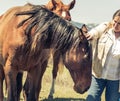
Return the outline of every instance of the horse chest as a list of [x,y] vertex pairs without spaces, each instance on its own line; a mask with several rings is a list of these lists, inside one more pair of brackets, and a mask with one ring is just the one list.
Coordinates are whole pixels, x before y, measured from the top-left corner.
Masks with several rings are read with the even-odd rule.
[[16,52],[14,56],[12,61],[11,61],[13,65],[11,66],[15,67],[19,68],[18,69],[27,71],[31,69],[32,68],[34,68],[37,64],[38,66],[40,60],[39,56],[40,58],[39,54],[37,55],[33,54],[32,56],[29,52],[24,53],[23,51],[20,51]]

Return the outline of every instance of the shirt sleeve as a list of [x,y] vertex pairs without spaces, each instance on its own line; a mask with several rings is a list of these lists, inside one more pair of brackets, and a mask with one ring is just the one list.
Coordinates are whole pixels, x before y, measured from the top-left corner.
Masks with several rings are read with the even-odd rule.
[[93,36],[93,39],[97,39],[98,38],[104,33],[108,26],[109,22],[105,22],[103,23],[102,23],[96,27],[90,30],[91,31],[87,32]]

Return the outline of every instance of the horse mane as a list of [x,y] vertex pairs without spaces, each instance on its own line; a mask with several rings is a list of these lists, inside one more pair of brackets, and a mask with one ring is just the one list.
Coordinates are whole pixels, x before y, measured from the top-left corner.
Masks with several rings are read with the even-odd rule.
[[[60,49],[65,50],[71,47],[74,42],[75,47],[77,45],[78,45],[81,40],[79,38],[81,34],[78,28],[74,26],[69,22],[60,17],[54,13],[43,7],[39,5],[32,5],[33,7],[29,11],[25,11],[16,13],[16,16],[29,15],[31,15],[30,16],[22,21],[18,25],[18,27],[21,27],[24,23],[28,22],[29,23],[25,31],[25,33],[28,37],[29,40],[32,41],[32,49],[34,49],[38,46],[39,47],[43,45],[44,42],[44,46],[48,47],[52,47],[52,44],[55,48],[56,49]],[[34,37],[31,36],[31,31],[34,26],[36,29],[34,33]],[[36,44],[38,43],[43,43],[41,44]]]

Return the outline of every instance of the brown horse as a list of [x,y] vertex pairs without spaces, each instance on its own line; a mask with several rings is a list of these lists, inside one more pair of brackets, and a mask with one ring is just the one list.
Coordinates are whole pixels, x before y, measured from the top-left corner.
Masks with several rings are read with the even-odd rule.
[[[0,50],[1,57],[0,57],[3,62],[1,65],[4,66],[5,77],[6,79],[8,92],[8,96],[7,100],[10,101],[19,101],[19,96],[20,92],[16,89],[18,89],[18,73],[22,71],[27,71],[30,79],[29,82],[30,83],[29,88],[29,92],[27,96],[27,101],[37,101],[38,99],[39,92],[41,88],[41,80],[43,75],[46,68],[46,65],[44,69],[43,67],[44,63],[41,61],[44,61],[44,50],[47,48],[49,51],[51,47],[54,51],[59,50],[62,54],[65,66],[67,67],[70,72],[71,75],[75,85],[74,88],[76,92],[82,93],[88,89],[90,85],[91,81],[91,56],[90,52],[91,50],[88,42],[86,38],[83,34],[82,31],[75,27],[70,23],[64,20],[55,14],[44,8],[40,6],[31,5],[27,5],[23,6],[17,7],[12,8],[6,12],[3,16],[0,21],[1,26],[0,27]],[[45,58],[50,56],[47,53]],[[38,72],[40,73],[36,74],[36,70],[40,71]]]
[[67,5],[66,5],[60,0],[51,0],[48,2],[49,3],[45,5],[46,8],[60,16],[65,19],[69,21],[71,21],[71,19],[70,10],[73,9],[73,8],[75,4],[75,0],[74,0]]
[[[44,5],[45,7],[46,8],[52,11],[63,18],[70,21],[71,19],[70,12],[69,11],[74,7],[75,1],[76,0],[73,0],[70,4],[66,5],[61,1],[60,0],[58,1],[54,0],[50,0],[48,4]],[[2,90],[3,86],[3,82],[2,84],[3,81],[0,83],[0,101],[3,101],[3,88]],[[3,68],[1,65],[0,70],[0,79],[2,80],[4,80],[4,75]],[[22,73],[19,73],[20,77],[19,75],[18,78],[22,77]],[[3,15],[1,17],[0,15],[0,19],[1,19]],[[28,76],[27,78],[29,79]],[[48,61],[47,59],[46,61]],[[18,81],[20,81],[19,79]],[[21,88],[20,86],[19,88]]]

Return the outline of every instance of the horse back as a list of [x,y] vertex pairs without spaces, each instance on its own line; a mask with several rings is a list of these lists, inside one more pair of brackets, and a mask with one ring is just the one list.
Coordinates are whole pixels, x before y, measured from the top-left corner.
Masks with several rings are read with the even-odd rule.
[[11,8],[3,14],[0,18],[0,53],[4,59],[7,55],[9,50],[10,53],[10,49],[14,49],[13,50],[22,45],[24,45],[25,42],[27,38],[26,37],[24,30],[25,30],[28,23],[26,23],[22,26],[18,28],[17,27],[18,24],[23,20],[29,17],[27,16],[29,15],[17,16],[16,15],[17,11],[18,12],[30,10],[32,7],[32,5],[27,4],[23,6],[18,6]]

